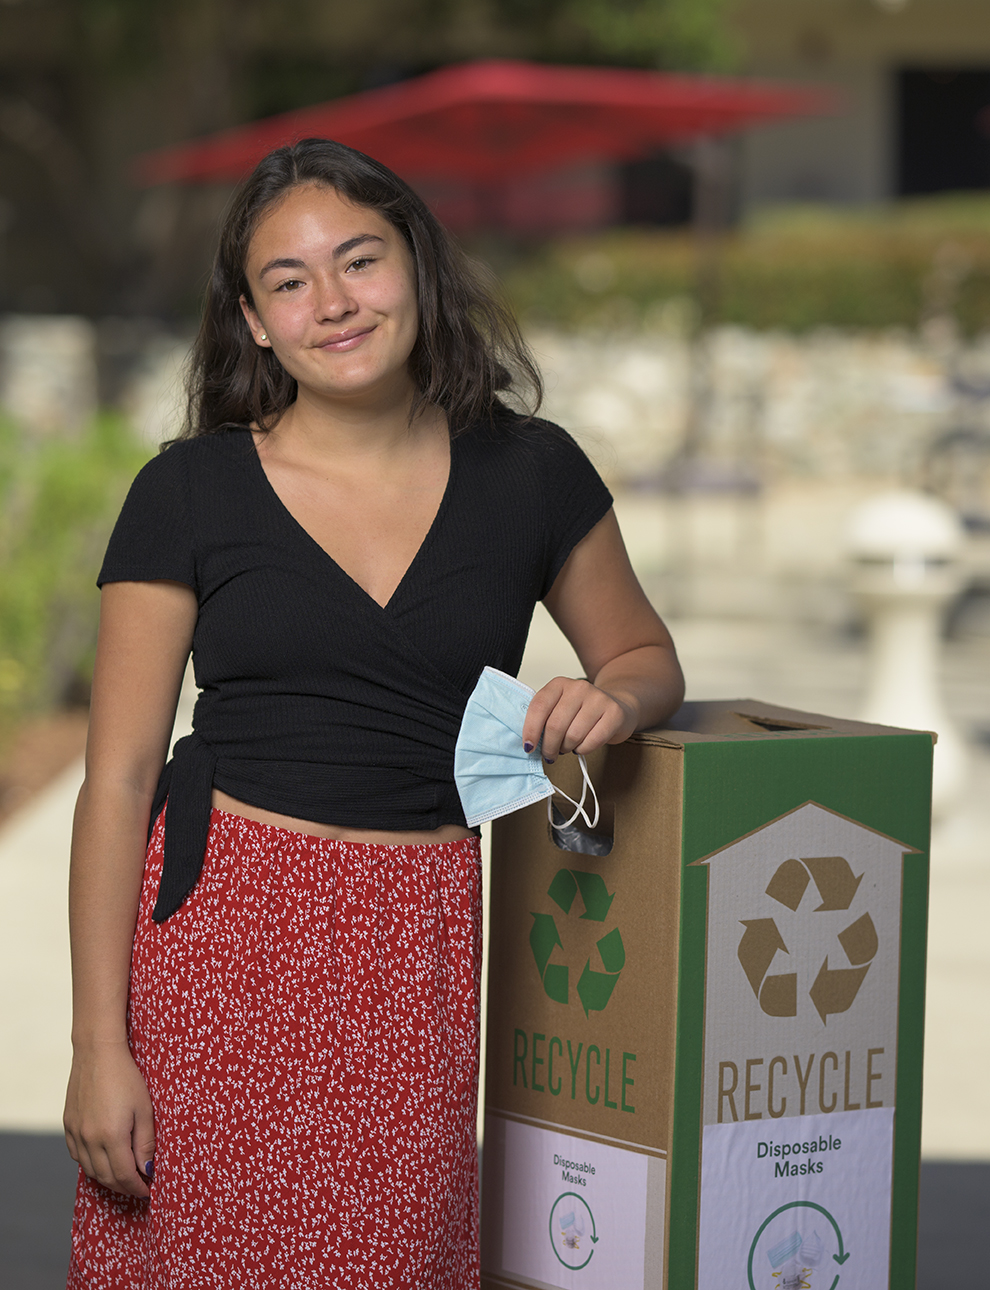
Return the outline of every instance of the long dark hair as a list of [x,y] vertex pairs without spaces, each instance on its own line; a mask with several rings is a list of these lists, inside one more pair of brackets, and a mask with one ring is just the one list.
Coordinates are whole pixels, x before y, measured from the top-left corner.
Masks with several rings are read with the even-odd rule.
[[297,385],[270,349],[256,346],[238,305],[241,294],[252,300],[244,269],[250,240],[261,217],[295,187],[307,184],[326,185],[355,203],[377,211],[403,235],[414,259],[420,320],[418,338],[409,360],[416,390],[411,417],[424,405],[436,405],[445,412],[453,435],[482,419],[490,421],[505,409],[500,392],[529,393],[533,413],[542,401],[542,379],[509,309],[501,302],[493,275],[466,256],[420,198],[406,183],[375,159],[330,139],[310,138],[268,153],[236,193],[224,218],[188,377],[188,414],[181,438],[190,438],[238,425],[269,429],[296,399]]

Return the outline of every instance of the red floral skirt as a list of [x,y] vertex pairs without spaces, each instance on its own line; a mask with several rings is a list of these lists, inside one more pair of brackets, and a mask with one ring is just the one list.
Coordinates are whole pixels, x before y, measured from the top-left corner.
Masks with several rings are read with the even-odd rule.
[[357,844],[315,838],[214,810],[202,876],[180,910],[159,927],[151,920],[162,864],[163,821],[160,817],[149,845],[132,962],[129,1011],[130,1045],[150,1091],[156,1123],[155,1175],[148,1201],[122,1197],[79,1174],[68,1290],[475,1290],[479,1283],[476,1124],[481,913],[480,849],[476,840],[417,846]]

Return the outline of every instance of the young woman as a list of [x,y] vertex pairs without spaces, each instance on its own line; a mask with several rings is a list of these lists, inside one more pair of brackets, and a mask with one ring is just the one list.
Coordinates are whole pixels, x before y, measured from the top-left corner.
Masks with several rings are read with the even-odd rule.
[[[511,411],[499,395],[536,371],[515,328],[420,200],[384,166],[339,144],[315,138],[271,153],[243,185],[224,224],[193,364],[188,429],[138,474],[107,551],[85,782],[76,811],[71,880],[75,1052],[64,1117],[69,1150],[81,1166],[69,1283],[76,1290],[325,1290],[465,1290],[478,1285],[476,1116],[480,916],[479,842],[465,820],[453,777],[453,750],[465,703],[485,664],[517,672],[534,604],[542,599],[575,648],[589,680],[555,677],[531,701],[522,738],[547,759],[616,742],[669,716],[683,696],[673,643],[632,575],[604,484],[564,431]],[[192,735],[166,756],[180,682],[191,649],[200,691]]]

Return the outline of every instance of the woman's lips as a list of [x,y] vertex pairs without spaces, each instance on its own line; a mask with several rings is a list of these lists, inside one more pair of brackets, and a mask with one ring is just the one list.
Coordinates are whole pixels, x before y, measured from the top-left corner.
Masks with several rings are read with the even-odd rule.
[[317,348],[334,352],[344,352],[357,347],[363,339],[374,331],[374,325],[366,328],[356,329],[349,329],[335,335],[320,343]]

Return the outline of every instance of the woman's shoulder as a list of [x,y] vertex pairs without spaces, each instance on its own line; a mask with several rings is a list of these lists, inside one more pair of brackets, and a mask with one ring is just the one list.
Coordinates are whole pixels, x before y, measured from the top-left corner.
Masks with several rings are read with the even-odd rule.
[[227,473],[231,462],[249,446],[253,449],[250,433],[226,432],[173,440],[165,444],[139,470],[129,489],[126,509],[149,514],[168,514],[191,507],[203,490],[196,485],[201,480],[211,495],[218,491],[209,481]]
[[503,406],[491,418],[478,422],[461,436],[466,443],[479,448],[486,447],[500,452],[542,456],[559,451],[575,451],[585,455],[574,438],[561,426],[545,418],[519,413]]
[[215,431],[203,432],[166,441],[159,448],[158,459],[189,464],[211,460],[220,460],[247,454],[253,447],[253,440],[249,429],[241,426],[231,426]]
[[476,424],[463,436],[466,446],[480,459],[486,456],[491,460],[512,461],[521,469],[528,468],[542,475],[549,473],[552,478],[577,473],[597,473],[585,450],[567,430],[553,421],[532,415],[524,415],[504,408],[492,419]]
[[246,457],[253,449],[253,443],[249,430],[238,427],[212,433],[208,433],[166,441],[140,471],[139,478],[163,482]]

